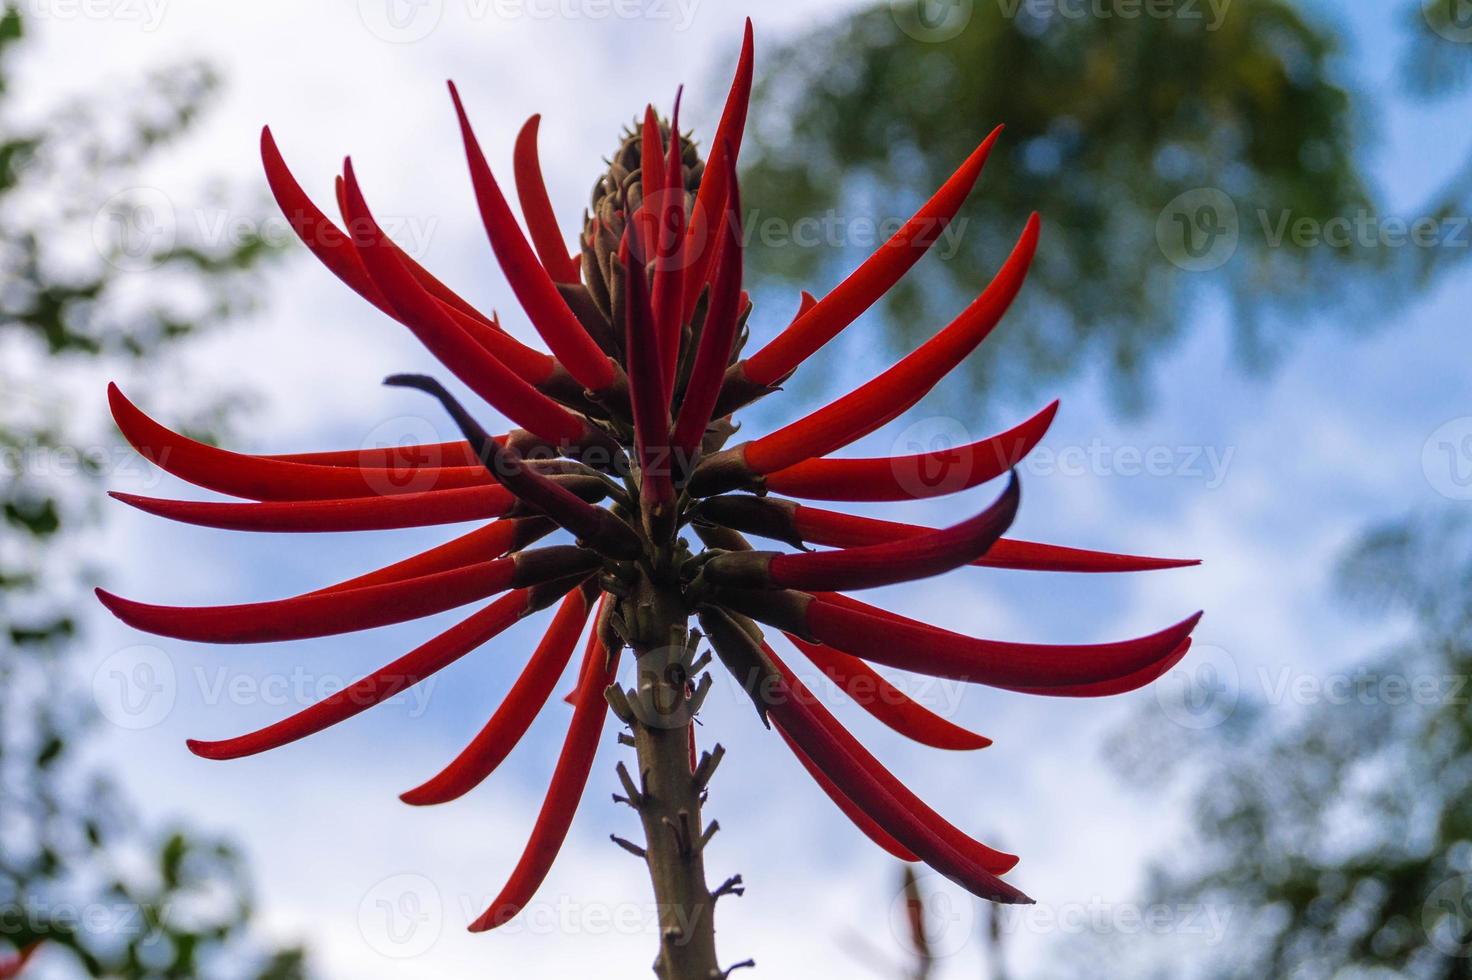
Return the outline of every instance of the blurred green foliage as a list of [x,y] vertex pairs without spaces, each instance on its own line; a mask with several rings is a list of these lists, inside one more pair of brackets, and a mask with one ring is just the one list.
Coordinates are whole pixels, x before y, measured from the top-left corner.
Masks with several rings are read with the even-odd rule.
[[1119,735],[1108,748],[1132,783],[1159,794],[1174,782],[1190,787],[1193,825],[1189,841],[1156,868],[1144,903],[1216,910],[1230,928],[1214,945],[1189,936],[1184,949],[1165,939],[1143,953],[1170,956],[1169,965],[1138,966],[1131,976],[1244,980],[1266,977],[1403,977],[1418,980],[1463,980],[1472,975],[1472,691],[1472,518],[1460,511],[1417,515],[1369,530],[1343,562],[1338,577],[1346,598],[1367,613],[1403,624],[1407,638],[1369,661],[1348,668],[1310,694],[1270,705],[1244,699],[1222,724],[1193,734],[1150,714]]
[[261,980],[291,980],[304,974],[302,953],[261,944],[247,930],[252,910],[244,865],[228,844],[184,830],[144,828],[110,782],[80,758],[94,709],[78,678],[79,617],[98,478],[111,454],[103,420],[80,410],[77,393],[94,384],[99,367],[121,372],[131,360],[160,353],[183,337],[226,321],[250,305],[268,248],[253,235],[226,242],[192,241],[169,200],[139,183],[138,170],[192,127],[217,84],[205,66],[186,64],[162,70],[130,91],[115,91],[84,104],[54,106],[34,127],[16,121],[12,55],[24,39],[24,19],[16,7],[0,12],[0,389],[0,732],[0,957],[41,940],[36,964],[63,976],[134,978],[252,977]]
[[[1237,351],[1246,365],[1264,365],[1301,330],[1321,319],[1354,330],[1452,258],[1453,249],[1383,249],[1357,231],[1337,242],[1291,233],[1291,223],[1384,214],[1364,169],[1377,109],[1373,94],[1363,90],[1330,14],[1315,18],[1290,0],[1174,1],[1147,5],[1155,15],[1098,16],[1084,3],[898,1],[875,6],[764,52],[743,183],[756,279],[807,287],[821,295],[874,246],[857,241],[863,218],[903,220],[929,195],[996,124],[1008,127],[963,215],[958,238],[941,242],[886,301],[881,316],[895,347],[907,350],[939,328],[985,285],[1034,209],[1044,217],[1044,239],[1025,291],[987,357],[971,358],[971,399],[1077,374],[1099,372],[1127,409],[1148,401],[1147,367],[1202,322],[1202,298],[1212,292],[1226,298]],[[1472,45],[1455,45],[1432,33],[1415,5],[1405,74],[1415,93],[1429,97],[1450,92],[1472,62]],[[1455,182],[1415,211],[1416,215],[1465,214],[1470,188]],[[1179,221],[1191,222],[1194,247],[1204,250],[1221,232],[1233,246],[1198,262],[1186,253]],[[794,243],[793,221],[832,219],[815,241]]]

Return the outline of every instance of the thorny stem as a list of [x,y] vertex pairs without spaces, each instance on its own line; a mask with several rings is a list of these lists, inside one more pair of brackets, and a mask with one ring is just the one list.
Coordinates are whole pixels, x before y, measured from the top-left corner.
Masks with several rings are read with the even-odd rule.
[[688,611],[676,583],[655,581],[643,568],[629,596],[618,604],[619,621],[616,626],[637,654],[637,690],[610,697],[632,730],[638,770],[628,781],[629,801],[639,814],[645,834],[644,858],[652,881],[658,915],[660,950],[653,969],[660,980],[719,980],[725,975],[716,958],[713,917],[715,900],[705,880],[703,849],[715,827],[702,824],[701,808],[704,786],[714,765],[692,772],[689,749],[690,727],[704,689],[692,689],[690,672],[694,647],[688,629]]

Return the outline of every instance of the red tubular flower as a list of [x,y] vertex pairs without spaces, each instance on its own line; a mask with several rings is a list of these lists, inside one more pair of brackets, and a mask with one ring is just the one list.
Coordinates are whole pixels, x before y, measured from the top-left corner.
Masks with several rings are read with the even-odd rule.
[[[479,466],[480,462],[465,442],[461,441],[419,445],[383,447],[367,447],[357,450],[276,454],[265,457],[278,461],[353,468],[398,468],[406,466],[418,467],[422,465],[445,466]],[[504,444],[509,436],[501,435],[494,438]]]
[[[619,841],[647,859],[661,908],[705,894],[704,878],[686,880],[671,898],[673,877],[703,874],[699,857],[713,829],[699,824],[704,790],[723,748],[697,754],[691,721],[713,683],[688,620],[697,616],[713,649],[813,778],[864,835],[898,858],[922,861],[979,895],[1002,903],[1028,900],[1002,878],[1017,859],[980,843],[936,813],[856,740],[766,643],[762,624],[784,633],[818,669],[892,731],[938,749],[973,750],[991,743],[907,698],[875,665],[1050,697],[1099,697],[1132,691],[1158,678],[1186,655],[1199,614],[1151,635],[1119,642],[1052,646],[974,638],[865,604],[844,593],[974,567],[1121,573],[1193,564],[1003,538],[1021,501],[1016,472],[992,505],[965,522],[939,529],[839,513],[773,495],[844,501],[894,501],[951,494],[1002,476],[1043,439],[1058,403],[1002,433],[961,447],[862,460],[829,456],[908,411],[988,336],[1020,290],[1040,235],[1035,215],[993,282],[943,330],[872,380],[820,409],[729,449],[734,409],[775,393],[777,384],[875,303],[916,262],[969,195],[998,136],[994,131],[891,240],[820,301],[803,292],[798,313],[771,342],[743,361],[749,298],[743,283],[743,219],[736,167],[752,84],[753,46],[749,23],[734,81],[704,163],[694,142],[650,110],[623,138],[596,187],[576,248],[561,237],[543,181],[534,115],[515,140],[514,181],[528,231],[524,234],[495,180],[452,87],[476,202],[498,264],[550,353],[522,345],[407,255],[375,223],[350,163],[336,187],[346,233],[312,204],[283,162],[268,130],[261,138],[268,183],[300,239],[337,277],[414,334],[462,383],[521,427],[494,437],[435,379],[409,374],[386,380],[436,397],[463,438],[418,446],[252,455],[207,446],[163,427],[110,387],[112,414],[131,445],[170,474],[237,501],[114,497],[151,514],[200,526],[262,532],[326,533],[474,522],[442,545],[313,591],[275,601],[190,608],[144,604],[99,591],[100,601],[130,626],[169,637],[222,643],[274,642],[360,631],[483,602],[463,620],[344,690],[258,732],[189,746],[207,759],[237,758],[283,745],[353,716],[449,666],[524,617],[560,605],[505,700],[460,754],[402,800],[420,806],[459,798],[493,774],[552,696],[582,634],[588,632],[565,743],[524,854],[474,930],[501,925],[529,903],[561,847],[586,784],[609,707],[632,733],[640,778],[621,768],[624,796],[645,823],[649,849]],[[663,976],[719,976],[707,914],[694,935],[661,921]],[[618,663],[626,645],[638,659],[637,687],[618,686]],[[788,544],[792,551],[752,551],[744,532]],[[577,543],[532,547],[555,530]],[[646,694],[671,716],[650,721]],[[687,525],[705,548],[690,548]]]
[[871,715],[895,731],[917,742],[934,748],[950,750],[977,750],[993,744],[990,739],[962,728],[935,714],[910,698],[863,661],[841,651],[787,634],[788,638],[809,660]]
[[[726,495],[702,501],[696,512],[702,520],[736,531],[755,534],[805,548],[810,544],[846,547],[897,541],[928,534],[935,529],[835,512],[769,496]],[[985,554],[969,563],[976,566],[1041,571],[1092,573],[1145,571],[1189,567],[1200,563],[1196,560],[1155,558],[1095,551],[1001,538]]]
[[[822,642],[873,661],[938,676],[1004,688],[1023,688],[1040,693],[1051,687],[1068,687],[1118,680],[1144,670],[1171,656],[1193,631],[1200,613],[1148,636],[1122,641],[1084,645],[1056,645],[1004,642],[968,637],[902,617],[841,595],[822,594],[809,607],[807,620],[813,636]],[[907,643],[920,645],[920,649],[889,645]]]
[[[662,364],[662,378],[667,413],[669,395],[673,389],[684,322],[683,295],[684,284],[685,202],[682,157],[679,136],[679,113],[681,93],[677,93],[671,117],[669,145],[653,201],[657,206],[657,231],[655,237],[655,270],[651,303],[654,323],[657,330]],[[646,140],[653,134],[653,150],[659,150],[659,130],[657,121],[645,121]],[[659,166],[651,164],[648,171],[651,177],[659,173]],[[660,159],[657,152],[647,157],[652,161]]]
[[811,759],[783,728],[777,727],[777,732],[794,756],[823,791],[849,820],[869,839],[896,859],[906,862],[920,861],[918,855],[904,847],[891,835],[864,809],[848,797],[827,774],[824,770]]
[[241,736],[219,741],[189,740],[188,747],[197,755],[210,759],[232,759],[256,754],[288,744],[334,725],[390,698],[425,679],[477,648],[535,609],[531,591],[519,589],[508,594],[404,656],[304,710],[270,726]]
[[625,231],[619,259],[624,269],[624,286],[627,298],[625,310],[625,348],[627,357],[635,448],[640,470],[641,499],[650,509],[661,510],[670,506],[675,496],[669,460],[669,404],[660,344],[660,328],[650,300],[643,255],[639,248],[637,230],[631,225]]
[[984,552],[1010,527],[1020,501],[1020,487],[1014,472],[1004,493],[991,507],[963,523],[919,537],[893,542],[832,551],[791,554],[751,551],[717,554],[700,566],[696,587],[703,581],[718,587],[779,589],[840,590],[871,588],[938,575],[968,563]]
[[475,933],[502,925],[519,913],[531,899],[549,871],[564,841],[590,773],[607,707],[604,692],[616,673],[620,651],[606,649],[596,628],[589,639],[574,700],[574,714],[542,808],[536,820],[531,838],[506,884],[482,916],[469,927]]
[[691,478],[691,492],[702,497],[748,485],[753,479],[836,450],[868,434],[912,407],[989,335],[1019,292],[1037,245],[1039,222],[1034,214],[1001,271],[983,293],[943,330],[881,375],[821,409],[766,436],[713,455],[702,462]]
[[535,250],[548,274],[558,283],[575,283],[579,280],[581,263],[569,255],[544,183],[537,147],[537,137],[541,114],[534,114],[525,123],[516,138],[513,161],[513,172],[517,194]]
[[433,353],[475,392],[525,428],[554,443],[580,443],[593,433],[586,422],[520,377],[503,362],[475,342],[443,307],[416,282],[394,252],[385,245],[385,237],[368,210],[349,162],[345,166],[348,209],[354,223],[354,242],[365,266],[406,324]]
[[363,630],[424,617],[469,603],[512,587],[526,587],[590,572],[597,563],[597,555],[578,548],[560,546],[489,561],[478,561],[437,573],[344,591],[311,593],[286,599],[247,604],[205,607],[170,607],[133,602],[99,589],[98,598],[119,618],[134,628],[179,639],[220,643],[252,643],[302,639]]
[[966,836],[916,797],[834,719],[768,645],[754,638],[721,609],[702,610],[701,619],[721,660],[751,688],[759,684],[771,691],[758,704],[813,764],[823,771],[837,789],[903,847],[980,896],[997,902],[1029,902],[1025,895],[995,877],[1016,865],[1016,856],[997,851]]
[[416,578],[504,557],[509,553],[518,552],[555,529],[558,525],[544,517],[535,517],[496,521],[473,530],[444,544],[374,571],[344,581],[309,594],[344,591]]
[[591,390],[604,391],[615,382],[614,366],[578,322],[524,237],[492,174],[474,134],[457,90],[451,82],[450,89],[464,140],[473,183],[483,222],[497,258],[520,302],[537,331],[578,382]]
[[682,404],[671,437],[672,459],[683,467],[693,458],[706,433],[737,334],[741,301],[741,281],[743,265],[743,247],[741,231],[740,197],[731,153],[723,155],[728,162],[728,204],[719,261],[706,317]]
[[759,478],[759,488],[802,498],[848,501],[894,501],[932,497],[962,491],[989,481],[1017,465],[1041,441],[1058,409],[1056,401],[1030,419],[1008,431],[964,446],[901,457],[858,459],[813,458]]
[[433,379],[410,375],[397,375],[386,380],[389,385],[415,388],[437,397],[445,407],[495,478],[519,500],[550,516],[563,527],[609,556],[626,559],[637,557],[643,552],[640,539],[626,523],[607,511],[589,504],[570,490],[526,465],[513,448],[497,444],[449,393]]
[[464,795],[490,775],[518,743],[541,708],[545,705],[568,662],[589,615],[588,595],[582,588],[567,595],[544,637],[505,699],[473,741],[440,773],[422,785],[401,795],[402,801],[414,805],[427,805],[448,802]]
[[[1017,864],[1017,857],[991,848],[966,836],[912,793],[884,767],[820,704],[802,682],[766,648],[782,677],[771,709],[775,720],[834,781],[836,787],[875,818],[900,843],[949,876],[957,874],[961,883],[987,899],[1008,903],[1027,903],[1027,896],[992,876],[1006,873]],[[979,882],[980,891],[966,881]]]
[[713,151],[706,167],[707,178],[699,186],[695,203],[689,217],[684,256],[686,265],[684,319],[688,320],[693,315],[719,240],[718,217],[725,213],[729,174],[734,172],[744,132],[754,73],[754,42],[752,24],[747,20],[737,70],[712,142]]
[[936,242],[974,186],[1001,131],[1000,126],[989,135],[924,206],[882,246],[837,287],[800,316],[775,339],[738,366],[744,380],[766,387],[780,382],[884,295]]
[[[248,504],[157,499],[115,492],[109,495],[148,513],[189,524],[232,530],[279,532],[337,532],[392,529],[447,524],[503,517],[520,505],[516,497],[499,485],[448,490],[409,493],[393,496],[301,501],[290,500]],[[595,477],[550,477],[588,502],[600,502],[607,494],[607,487]]]

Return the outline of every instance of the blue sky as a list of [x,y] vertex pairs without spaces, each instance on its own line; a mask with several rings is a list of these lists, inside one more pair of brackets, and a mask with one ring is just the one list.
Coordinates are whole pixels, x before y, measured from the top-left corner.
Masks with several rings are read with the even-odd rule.
[[[1199,323],[1155,368],[1156,406],[1145,418],[1119,421],[1095,376],[1045,391],[1008,416],[959,420],[972,434],[1000,430],[1057,396],[1063,407],[1045,448],[1168,449],[1181,465],[1169,475],[1132,475],[1113,465],[1076,475],[1025,469],[1026,502],[1014,534],[1061,543],[1203,557],[1201,569],[1117,579],[974,571],[879,596],[888,606],[980,635],[1044,641],[1096,641],[1147,632],[1203,607],[1202,651],[1166,689],[1209,662],[1245,693],[1264,695],[1283,676],[1328,677],[1371,651],[1397,628],[1346,614],[1328,590],[1333,559],[1366,523],[1448,501],[1423,466],[1423,448],[1443,423],[1466,416],[1466,325],[1472,282],[1447,280],[1360,340],[1327,329],[1308,331],[1269,376],[1244,378],[1233,362],[1223,308],[1207,293],[1190,313]],[[232,833],[253,858],[266,928],[310,943],[325,977],[585,976],[606,963],[644,964],[654,948],[643,869],[606,840],[638,828],[612,804],[612,729],[569,842],[529,921],[483,938],[462,931],[513,865],[540,801],[568,712],[552,704],[506,767],[468,799],[427,812],[402,806],[394,796],[437,770],[479,727],[521,665],[540,624],[515,629],[411,697],[269,756],[222,765],[193,759],[182,739],[233,735],[297,709],[300,691],[375,668],[454,620],[452,615],[371,633],[289,646],[210,648],[148,638],[96,615],[83,683],[148,662],[172,680],[173,696],[145,720],[103,725],[95,750],[156,819],[179,818]],[[634,110],[688,82],[687,119],[707,133],[745,12],[756,19],[759,48],[854,4],[669,4],[652,20],[597,16],[490,18],[484,4],[447,3],[438,26],[413,43],[388,43],[374,3],[226,5],[178,0],[101,19],[40,15],[21,77],[46,80],[49,98],[118,81],[173,57],[203,55],[223,67],[228,87],[219,112],[143,181],[168,193],[181,223],[209,220],[203,176],[222,175],[264,193],[255,150],[260,123],[269,122],[298,177],[323,201],[342,153],[351,152],[375,211],[401,220],[429,266],[484,307],[516,308],[493,266],[474,211],[442,79],[458,79],[493,165],[508,170],[510,142],[526,114],[542,111],[542,155],[564,228],[573,228],[600,158]],[[932,707],[995,738],[996,746],[968,758],[907,746],[843,704],[838,711],[938,809],[964,828],[1024,855],[1014,879],[1059,915],[1094,901],[1128,909],[1146,860],[1181,827],[1180,801],[1142,799],[1123,786],[1100,755],[1101,740],[1135,710],[1163,710],[1151,691],[1105,702],[1050,702],[933,684],[912,689]],[[748,897],[721,903],[718,935],[726,958],[755,957],[769,978],[862,973],[855,946],[897,956],[890,919],[897,869],[842,819],[721,677],[703,729],[729,748],[707,812],[723,824],[708,861],[712,877],[743,873]],[[380,388],[385,373],[431,367],[427,354],[298,251],[272,279],[264,313],[174,355],[165,371],[121,380],[150,409],[163,373],[188,375],[200,391],[235,386],[258,396],[232,445],[251,452],[353,447],[386,435],[450,431],[420,396]],[[184,603],[247,602],[314,588],[449,538],[452,529],[325,537],[245,536],[169,524],[111,507],[104,537],[110,586],[131,598]],[[1435,109],[1389,101],[1371,166],[1393,206],[1412,209],[1467,156],[1466,99]],[[1337,9],[1354,37],[1347,68],[1368,88],[1392,86],[1403,14],[1376,3]],[[977,975],[972,906],[946,887],[959,913],[943,940],[942,978]],[[1019,924],[1012,951],[1018,964],[1043,963],[1073,931],[1037,917]],[[906,506],[906,517],[941,524],[995,492],[982,487],[963,499]],[[194,497],[178,482],[133,469],[115,474],[116,489]],[[883,453],[908,425],[947,425],[921,407],[859,448]],[[882,366],[883,343],[847,348],[852,373]],[[422,913],[413,931],[386,932],[385,908]],[[757,311],[758,335],[791,311]],[[1179,471],[1198,450],[1202,472]]]

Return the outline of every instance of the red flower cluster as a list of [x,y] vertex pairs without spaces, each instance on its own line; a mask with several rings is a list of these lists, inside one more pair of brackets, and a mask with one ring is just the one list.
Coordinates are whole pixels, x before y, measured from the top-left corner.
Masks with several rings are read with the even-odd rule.
[[[678,101],[668,127],[649,109],[600,180],[576,258],[565,246],[540,176],[534,116],[515,142],[515,185],[529,234],[524,234],[482,153],[452,85],[477,203],[496,258],[549,353],[524,345],[400,251],[375,221],[349,161],[336,185],[343,230],[313,204],[288,171],[268,130],[261,143],[269,185],[302,241],[344,283],[415,334],[453,375],[520,428],[492,437],[436,380],[398,375],[387,383],[425,390],[444,403],[464,440],[403,450],[251,456],[205,446],[160,426],[111,388],[113,414],[130,443],[174,476],[248,502],[189,502],[114,495],[147,512],[197,525],[255,531],[331,532],[484,522],[450,543],[337,585],[278,601],[194,609],[142,604],[99,591],[103,603],[128,625],[165,636],[224,644],[295,640],[384,626],[491,599],[466,619],[344,690],[258,732],[189,746],[206,759],[236,758],[281,746],[362,712],[460,659],[523,617],[558,603],[548,631],[505,700],[462,754],[403,800],[418,805],[446,802],[472,790],[506,758],[552,693],[596,607],[596,622],[582,656],[571,725],[530,843],[505,888],[474,928],[499,925],[525,905],[551,866],[587,781],[608,705],[628,707],[614,681],[623,645],[643,657],[656,645],[639,636],[630,597],[637,582],[652,583],[691,616],[807,770],[862,831],[898,858],[923,861],[979,895],[1008,903],[1027,899],[1001,877],[1017,859],[976,842],[925,805],[824,709],[765,641],[759,623],[778,630],[842,689],[874,692],[860,703],[893,730],[939,749],[979,749],[990,742],[935,715],[880,678],[871,663],[1037,695],[1090,698],[1133,690],[1160,676],[1185,655],[1197,616],[1147,637],[1097,645],[1048,646],[973,638],[869,606],[843,593],[937,575],[964,565],[1071,572],[1135,571],[1192,564],[1066,548],[1004,538],[1020,503],[1015,472],[997,500],[976,516],[943,530],[851,516],[777,496],[829,501],[896,501],[969,488],[1004,474],[1043,438],[1057,403],[1015,428],[971,445],[891,459],[829,458],[912,407],[987,337],[1020,289],[1039,240],[1035,215],[993,281],[947,327],[868,383],[771,433],[730,447],[733,412],[767,395],[874,303],[923,255],[969,194],[998,135],[995,131],[887,243],[820,301],[805,295],[798,316],[767,345],[743,358],[749,301],[741,286],[744,242],[736,166],[753,74],[749,24],[736,76],[706,162],[679,132]],[[790,543],[796,552],[751,550],[742,533]],[[576,543],[530,547],[558,528]],[[680,533],[692,529],[707,546],[694,552]],[[691,712],[702,691],[690,684]]]

